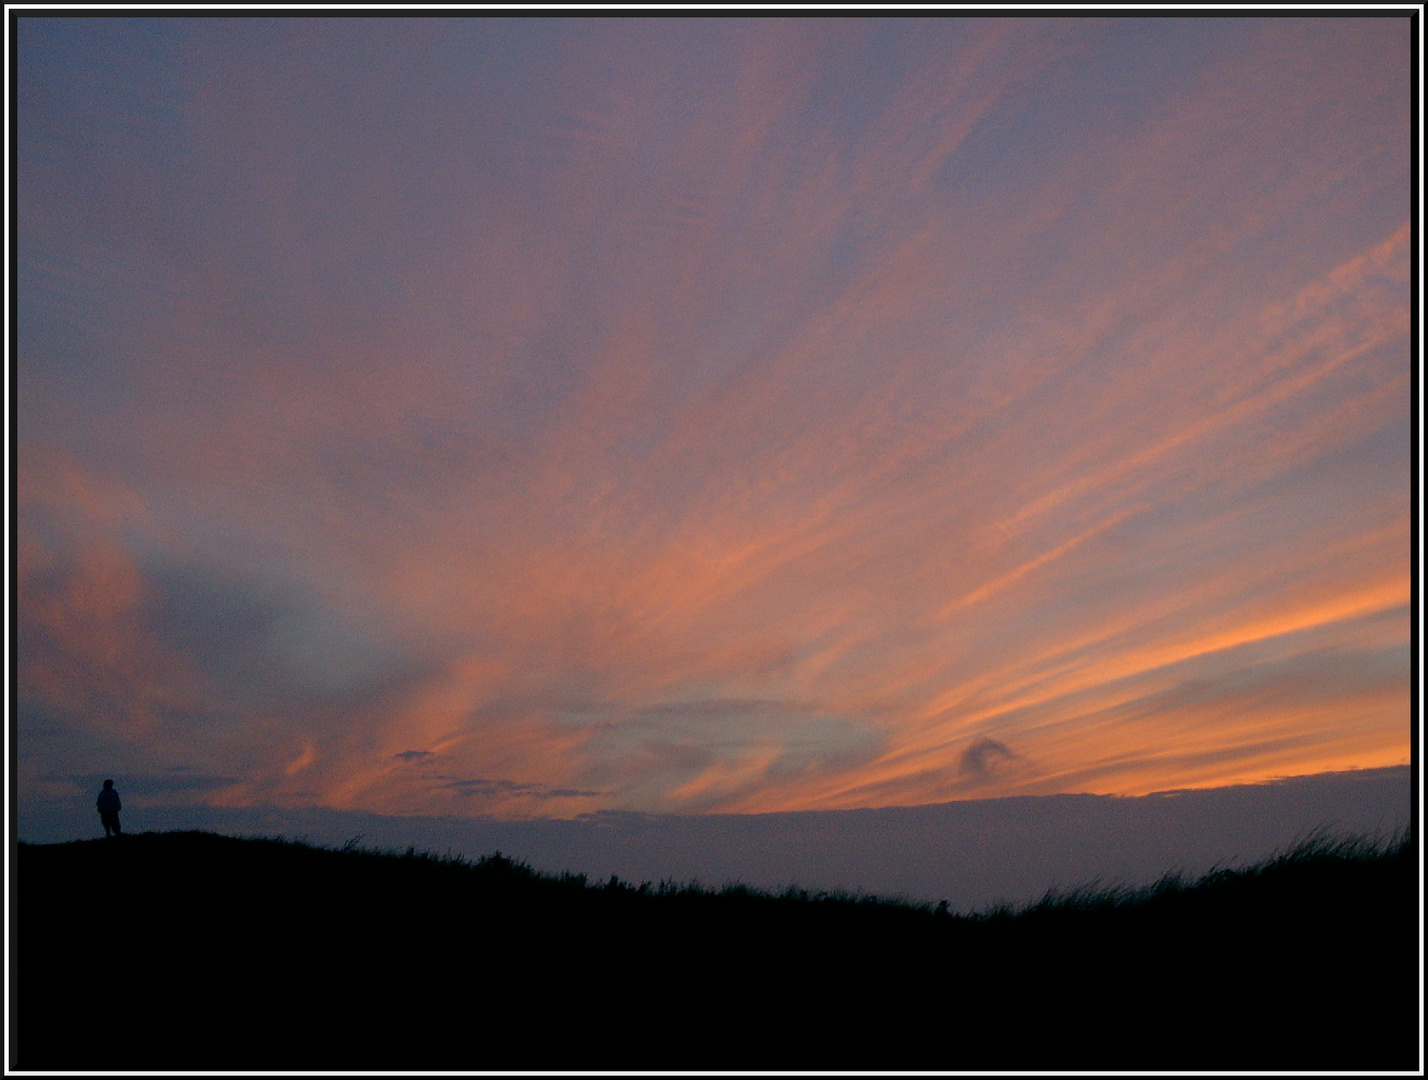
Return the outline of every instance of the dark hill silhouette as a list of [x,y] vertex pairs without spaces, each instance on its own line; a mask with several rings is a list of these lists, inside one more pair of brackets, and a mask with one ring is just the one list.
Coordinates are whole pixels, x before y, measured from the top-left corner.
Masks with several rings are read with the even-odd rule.
[[[405,856],[186,832],[17,848],[12,1067],[28,1070],[622,1070],[1415,1070],[1417,1061],[1419,943],[1416,850],[1407,840],[1384,844],[1320,839],[1258,866],[1135,891],[1086,889],[1022,909],[962,915],[871,897],[607,882],[543,875],[497,854],[473,863],[408,852]],[[100,993],[107,981],[118,989],[112,1005]]]

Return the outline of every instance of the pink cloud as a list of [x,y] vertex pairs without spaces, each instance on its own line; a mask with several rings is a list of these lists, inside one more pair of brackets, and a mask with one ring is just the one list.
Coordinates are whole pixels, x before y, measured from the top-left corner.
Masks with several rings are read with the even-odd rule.
[[[21,604],[28,631],[50,643],[23,672],[37,710],[65,713],[78,748],[101,728],[161,762],[194,762],[235,782],[213,797],[235,805],[273,800],[405,813],[577,814],[596,808],[743,810],[893,804],[1011,792],[1141,791],[1399,760],[1408,742],[1404,703],[1408,242],[1398,29],[1380,20],[1260,20],[1132,41],[1098,22],[1005,19],[871,22],[509,22],[448,35],[411,23],[387,51],[344,22],[195,28],[167,119],[133,135],[104,108],[54,119],[26,161],[26,243],[42,254],[24,280],[56,285],[22,354]],[[62,165],[90,123],[134,166],[77,246],[65,215],[83,187]],[[960,768],[972,747],[1007,748],[986,770]],[[103,372],[113,393],[78,392]],[[102,698],[124,723],[90,717]]]

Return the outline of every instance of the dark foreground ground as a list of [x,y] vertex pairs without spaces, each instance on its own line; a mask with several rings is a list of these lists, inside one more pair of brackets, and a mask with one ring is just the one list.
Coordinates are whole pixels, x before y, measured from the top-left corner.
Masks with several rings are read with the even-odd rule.
[[20,845],[14,869],[12,1069],[72,1071],[317,1070],[751,1070],[1418,1070],[1420,940],[1416,848],[1321,843],[1255,868],[1127,895],[1082,895],[1021,912],[961,918],[914,906],[831,897],[615,885],[539,876],[498,856],[475,864],[192,833],[157,833],[55,845]]

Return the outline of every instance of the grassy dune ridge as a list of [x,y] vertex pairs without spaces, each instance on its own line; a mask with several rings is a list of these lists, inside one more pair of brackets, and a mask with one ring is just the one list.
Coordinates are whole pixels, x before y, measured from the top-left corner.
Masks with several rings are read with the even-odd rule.
[[1135,889],[1092,886],[1048,896],[1037,904],[959,915],[923,905],[862,895],[662,882],[590,881],[578,874],[545,875],[498,853],[474,860],[424,853],[322,848],[299,842],[176,831],[52,845],[20,845],[17,853],[14,1068],[62,1070],[566,1070],[1417,1069],[1419,925],[1417,848],[1407,840],[1317,837],[1258,865]]

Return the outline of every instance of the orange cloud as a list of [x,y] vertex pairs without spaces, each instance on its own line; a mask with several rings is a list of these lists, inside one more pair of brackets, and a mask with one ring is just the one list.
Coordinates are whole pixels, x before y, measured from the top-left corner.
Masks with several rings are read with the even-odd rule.
[[[1395,66],[1401,31],[1380,20],[1207,20],[1177,32],[1073,20],[790,21],[403,26],[399,51],[327,25],[184,30],[185,74],[168,83],[95,45],[112,79],[168,104],[149,124],[35,93],[22,154],[26,262],[18,567],[27,727],[62,731],[25,772],[40,784],[118,746],[156,774],[182,763],[224,780],[208,798],[394,812],[567,816],[604,808],[708,811],[870,806],[1046,791],[1141,791],[1399,760],[1407,753],[1409,316],[1405,73]],[[268,32],[285,48],[239,48]]]

